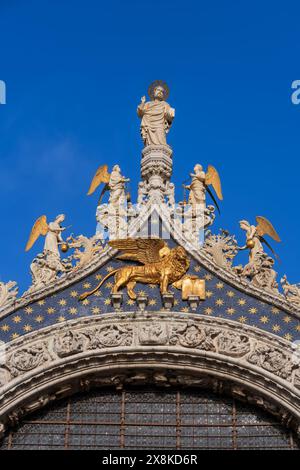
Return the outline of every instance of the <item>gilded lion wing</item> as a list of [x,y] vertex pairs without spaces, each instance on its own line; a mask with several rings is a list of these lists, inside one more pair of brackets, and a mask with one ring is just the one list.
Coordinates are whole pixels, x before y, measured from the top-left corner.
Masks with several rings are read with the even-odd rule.
[[220,178],[218,172],[212,165],[208,165],[208,169],[207,169],[205,181],[206,185],[212,185],[212,186],[220,200],[224,200],[223,199],[221,184]]
[[166,242],[161,239],[157,239],[131,238],[126,239],[114,240],[109,241],[110,246],[123,252],[123,253],[116,258],[123,260],[128,260],[137,261],[143,264],[147,264],[157,262],[161,260],[159,253],[161,249],[167,246]]
[[259,216],[257,216],[256,219],[257,225],[256,229],[258,236],[262,236],[266,234],[272,237],[275,241],[280,242],[281,240],[279,236],[270,221],[268,221],[265,217]]
[[25,251],[29,251],[33,245],[40,235],[46,236],[48,229],[47,219],[45,215],[43,215],[37,219],[33,226],[26,246]]
[[87,195],[90,195],[94,193],[94,192],[101,183],[109,183],[110,177],[110,173],[108,173],[108,165],[104,165],[100,166],[97,170],[90,185]]

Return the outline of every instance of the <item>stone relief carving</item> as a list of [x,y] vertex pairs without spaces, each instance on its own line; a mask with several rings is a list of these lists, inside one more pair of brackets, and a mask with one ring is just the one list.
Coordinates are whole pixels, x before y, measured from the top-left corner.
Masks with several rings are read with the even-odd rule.
[[291,304],[297,307],[300,307],[300,284],[290,284],[287,279],[287,278],[286,274],[281,278],[280,282],[283,289],[284,295],[287,301]]
[[68,237],[67,241],[70,248],[74,248],[74,252],[69,259],[75,260],[76,263],[74,269],[78,270],[85,266],[93,261],[94,257],[97,257],[103,250],[103,246],[99,238],[96,236],[89,238],[80,234],[77,238],[72,237]]
[[0,367],[0,388],[10,381],[11,379],[11,375],[9,371],[6,367]]
[[216,351],[216,348],[213,342],[213,338],[219,334],[219,331],[214,330],[206,328],[202,328],[194,324],[185,324],[173,327],[172,332],[170,338],[170,345],[178,345],[189,348],[197,348],[199,347],[204,350]]
[[167,325],[159,323],[148,323],[140,327],[139,332],[139,341],[141,345],[162,345],[167,344],[168,340],[168,336]]
[[224,331],[219,334],[216,339],[217,348],[219,353],[222,354],[234,357],[241,357],[249,352],[251,347],[249,337],[245,335],[241,335],[230,331]]
[[[167,321],[144,321],[131,324],[120,322],[107,323],[100,326],[91,327],[86,323],[86,327],[67,329],[51,334],[39,341],[30,342],[25,347],[22,341],[16,350],[13,342],[7,354],[7,361],[0,369],[0,388],[15,378],[30,372],[41,366],[50,367],[51,362],[59,360],[65,361],[68,357],[76,356],[91,350],[102,350],[106,348],[117,348],[137,346],[148,346],[184,348],[206,351],[231,358],[239,358],[245,364],[250,363],[290,382],[293,376],[292,371],[300,367],[292,359],[291,350],[289,352],[261,341],[251,340],[247,328],[244,333],[239,331],[235,332],[214,323],[205,321],[187,321],[173,322],[173,313]],[[300,376],[298,370],[295,374],[295,385],[299,386]]]
[[59,358],[63,358],[71,355],[79,353],[83,351],[87,348],[88,340],[85,334],[79,333],[75,333],[70,330],[61,335],[57,335],[54,339],[53,345],[53,349]]
[[18,350],[12,354],[8,361],[7,366],[12,376],[12,377],[16,377],[34,369],[40,366],[46,362],[51,360],[51,356],[49,352],[47,342],[43,341],[32,345],[26,348]]
[[62,260],[52,253],[48,252],[42,252],[35,257],[32,262],[30,266],[31,275],[32,279],[32,284],[30,287],[23,295],[24,296],[40,290],[44,288],[55,281],[58,277],[63,275],[72,269],[72,265],[68,259],[64,259]]
[[234,259],[238,252],[237,243],[236,239],[234,235],[231,235],[226,231],[222,229],[220,234],[212,234],[211,231],[207,231],[205,241],[203,248],[207,255],[212,258],[217,265],[226,269],[230,269],[232,265]]
[[290,358],[285,355],[282,351],[273,347],[262,344],[258,344],[253,352],[248,356],[247,360],[251,363],[263,368],[264,369],[287,380],[291,380],[291,376],[292,370],[294,366]]
[[10,281],[6,283],[0,281],[0,310],[2,307],[6,307],[14,303],[16,299],[18,294],[18,290],[17,283],[14,281]]
[[133,339],[133,328],[127,325],[122,325],[114,324],[102,328],[96,331],[95,333],[91,335],[91,346],[89,346],[93,348],[102,347],[108,347],[131,346]]

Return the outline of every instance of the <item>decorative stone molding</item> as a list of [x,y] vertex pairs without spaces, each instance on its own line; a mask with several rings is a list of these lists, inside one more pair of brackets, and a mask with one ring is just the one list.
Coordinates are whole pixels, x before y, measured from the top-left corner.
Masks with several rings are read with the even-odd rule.
[[142,152],[141,169],[141,176],[147,188],[147,195],[150,200],[155,199],[163,201],[166,194],[170,195],[169,192],[169,182],[172,172],[172,150],[169,146],[159,145],[152,145],[144,148]]
[[17,284],[15,281],[10,281],[6,283],[0,281],[0,310],[3,308],[14,305],[15,302],[17,298],[18,293],[18,289]]
[[294,359],[292,347],[288,342],[258,329],[222,319],[190,314],[158,311],[155,315],[143,312],[133,314],[119,313],[102,315],[94,318],[87,317],[43,329],[7,344],[6,362],[0,369],[0,422],[3,428],[17,422],[24,415],[58,398],[90,386],[114,385],[120,387],[127,383],[140,384],[151,383],[187,386],[225,383],[235,395],[261,404],[297,428],[300,418],[300,365]]

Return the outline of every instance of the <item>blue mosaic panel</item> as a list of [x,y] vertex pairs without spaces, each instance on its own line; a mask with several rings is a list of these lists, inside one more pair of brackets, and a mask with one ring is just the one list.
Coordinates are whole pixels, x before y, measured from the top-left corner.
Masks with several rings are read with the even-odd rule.
[[[114,312],[110,300],[110,292],[113,285],[113,276],[104,283],[100,290],[82,302],[78,300],[80,294],[95,287],[103,277],[125,263],[113,258],[103,266],[99,270],[80,281],[61,291],[29,305],[14,312],[0,321],[0,340],[6,342],[26,334],[54,324],[77,318]],[[207,299],[198,307],[197,314],[228,319],[260,328],[291,341],[300,339],[300,321],[293,316],[253,297],[247,295],[225,283],[205,269],[192,259],[189,274],[195,274],[206,281],[206,289]],[[134,290],[138,293],[148,295],[149,299],[148,311],[161,310],[162,304],[158,285],[149,285],[137,284]],[[189,313],[188,303],[181,300],[181,291],[170,287],[175,296],[174,311]],[[124,299],[121,311],[133,311],[137,310],[136,301],[130,300],[124,288]]]

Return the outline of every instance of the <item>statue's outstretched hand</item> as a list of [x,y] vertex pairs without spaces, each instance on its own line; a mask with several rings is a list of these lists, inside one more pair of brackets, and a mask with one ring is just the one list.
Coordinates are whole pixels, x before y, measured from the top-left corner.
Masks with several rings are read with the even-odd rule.
[[144,104],[145,104],[146,100],[146,98],[144,95],[141,99],[141,103]]

